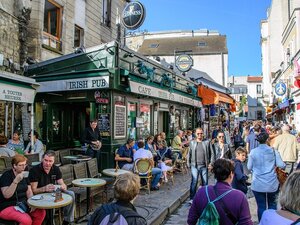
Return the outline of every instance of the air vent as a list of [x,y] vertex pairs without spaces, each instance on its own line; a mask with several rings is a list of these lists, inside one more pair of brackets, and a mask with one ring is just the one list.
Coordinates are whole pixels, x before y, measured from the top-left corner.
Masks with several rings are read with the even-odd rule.
[[151,44],[150,43],[149,48],[158,48],[159,44]]

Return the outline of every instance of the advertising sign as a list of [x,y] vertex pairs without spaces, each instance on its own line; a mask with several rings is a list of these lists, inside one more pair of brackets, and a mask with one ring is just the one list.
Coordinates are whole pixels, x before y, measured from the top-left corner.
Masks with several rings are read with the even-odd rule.
[[125,27],[130,30],[134,30],[141,26],[144,21],[146,12],[144,7],[140,2],[136,1],[135,2],[131,2],[125,6],[125,7],[122,13],[122,22]]
[[176,60],[175,64],[179,71],[180,70],[182,72],[186,72],[190,70],[192,68],[193,64],[193,60],[191,56],[184,54],[183,55],[179,55],[176,59]]

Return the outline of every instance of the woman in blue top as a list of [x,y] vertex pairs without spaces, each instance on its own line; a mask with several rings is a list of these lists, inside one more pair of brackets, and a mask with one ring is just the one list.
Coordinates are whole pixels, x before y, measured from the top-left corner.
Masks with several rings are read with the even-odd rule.
[[267,209],[276,209],[277,205],[276,201],[279,189],[279,182],[275,170],[275,166],[282,168],[286,167],[281,158],[279,153],[275,150],[267,145],[266,143],[269,137],[269,136],[266,132],[262,132],[255,138],[259,143],[258,147],[251,150],[248,160],[248,164],[247,165],[248,169],[252,171],[253,177],[251,187],[257,203],[257,211],[259,222],[263,212]]
[[25,152],[24,151],[24,143],[21,139],[20,141],[20,132],[16,130],[15,130],[13,134],[12,139],[10,139],[7,145],[7,148],[12,149],[10,150],[17,151],[19,153]]

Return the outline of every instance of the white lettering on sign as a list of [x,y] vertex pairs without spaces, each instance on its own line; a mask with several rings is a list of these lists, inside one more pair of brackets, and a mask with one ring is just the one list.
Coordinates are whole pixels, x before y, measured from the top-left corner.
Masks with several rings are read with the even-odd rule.
[[92,89],[109,88],[109,77],[107,76],[100,76],[100,77],[80,78],[76,79],[62,80],[50,81],[40,82],[41,85],[37,92],[42,92],[63,91],[68,91],[79,90]]
[[182,103],[194,106],[201,107],[202,105],[200,101],[192,99],[192,98],[185,97],[179,94],[173,93],[166,91],[162,90],[158,88],[145,85],[142,84],[134,81],[130,81],[130,86],[131,92],[140,94],[148,96],[156,97],[161,99],[170,100],[176,102]]

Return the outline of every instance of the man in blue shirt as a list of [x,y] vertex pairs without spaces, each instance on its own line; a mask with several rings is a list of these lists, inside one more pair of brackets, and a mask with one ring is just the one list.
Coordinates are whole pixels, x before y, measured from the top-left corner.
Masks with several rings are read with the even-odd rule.
[[135,145],[134,139],[129,138],[126,143],[126,144],[120,147],[117,152],[115,157],[115,161],[118,161],[118,164],[121,169],[130,170],[128,171],[133,171],[134,166],[133,159],[133,155],[135,151],[136,150],[133,150],[134,143]]

